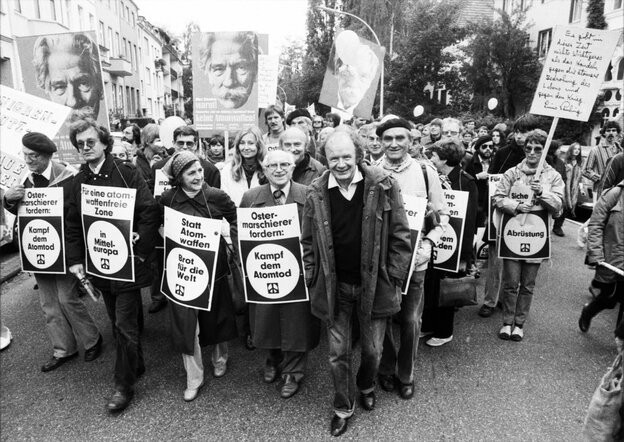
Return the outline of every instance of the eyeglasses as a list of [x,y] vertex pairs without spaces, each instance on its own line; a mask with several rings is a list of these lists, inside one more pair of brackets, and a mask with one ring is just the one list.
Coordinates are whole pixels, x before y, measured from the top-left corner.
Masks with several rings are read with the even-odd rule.
[[34,160],[36,160],[40,158],[41,154],[39,153],[28,153],[22,152],[23,155],[25,159]]
[[443,131],[442,134],[446,136],[457,136],[459,133],[459,131]]
[[84,149],[86,143],[86,145],[90,148],[94,148],[98,141],[97,139],[88,139],[84,141],[83,140],[79,140],[77,141],[77,145],[79,149]]
[[282,162],[280,163],[271,163],[266,165],[266,168],[271,171],[274,171],[278,169],[278,167],[282,169],[282,170],[286,170],[290,168],[293,164],[289,162]]
[[535,147],[531,148],[527,146],[525,146],[524,149],[525,153],[528,154],[533,152],[533,153],[537,154],[541,154],[543,150],[543,147]]
[[191,148],[195,146],[195,141],[176,141],[176,146],[180,148]]

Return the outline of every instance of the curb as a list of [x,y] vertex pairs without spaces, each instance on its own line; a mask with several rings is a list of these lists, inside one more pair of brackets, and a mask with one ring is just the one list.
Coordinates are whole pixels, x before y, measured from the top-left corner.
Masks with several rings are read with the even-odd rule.
[[7,274],[0,276],[0,284],[2,284],[7,281],[18,275],[21,271],[21,268],[17,268],[17,269],[11,271]]

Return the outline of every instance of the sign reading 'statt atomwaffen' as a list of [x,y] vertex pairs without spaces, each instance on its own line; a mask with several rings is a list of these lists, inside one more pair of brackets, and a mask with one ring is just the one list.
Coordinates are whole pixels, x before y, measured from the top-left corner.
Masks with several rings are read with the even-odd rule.
[[245,283],[245,295],[248,303],[275,304],[308,301],[308,293],[304,280],[300,239],[300,227],[296,203],[278,206],[259,208],[238,208],[237,213],[239,248]]
[[183,306],[200,310],[211,311],[216,267],[216,257],[219,250],[222,220],[218,220],[188,215],[165,206],[164,217],[165,255],[164,271],[161,286],[161,292],[174,302]]
[[87,273],[103,278],[112,280],[134,282],[134,259],[132,238],[133,218],[136,196],[136,189],[114,187],[94,186],[81,184],[81,195],[82,217],[87,260],[86,265]]
[[18,209],[18,217],[20,248],[20,258],[23,271],[52,274],[65,274],[65,263],[63,205],[63,188],[58,187],[50,188],[29,188],[25,190],[24,197]]

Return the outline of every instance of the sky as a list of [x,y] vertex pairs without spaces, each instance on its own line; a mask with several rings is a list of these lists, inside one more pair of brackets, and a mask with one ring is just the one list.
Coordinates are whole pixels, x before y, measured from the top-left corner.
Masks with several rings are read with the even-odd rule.
[[187,24],[192,21],[197,23],[202,31],[242,31],[251,30],[270,34],[270,45],[280,47],[288,42],[288,38],[298,38],[305,41],[307,0],[134,0],[139,9],[139,14],[143,16],[154,25],[163,27],[177,35],[182,34]]

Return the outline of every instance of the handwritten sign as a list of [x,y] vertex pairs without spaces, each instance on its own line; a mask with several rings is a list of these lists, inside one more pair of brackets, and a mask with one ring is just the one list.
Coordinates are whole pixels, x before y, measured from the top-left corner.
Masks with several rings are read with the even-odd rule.
[[167,296],[173,302],[193,309],[210,311],[212,302],[216,269],[216,257],[219,251],[220,239],[221,220],[212,219],[188,215],[165,206],[164,217],[165,255],[165,266],[161,286],[161,292]]
[[18,218],[20,246],[20,258],[23,271],[50,274],[65,274],[64,224],[63,201],[63,187],[52,187],[50,188],[31,188],[25,189],[25,194],[18,209]]
[[580,121],[587,121],[589,117],[605,73],[615,49],[620,35],[620,31],[607,31],[583,28],[556,26],[552,42],[538,85],[532,104],[530,112],[534,114],[565,118]]
[[247,302],[261,304],[276,304],[309,301],[309,297],[303,274],[302,252],[300,242],[300,223],[296,204],[258,208],[237,208],[237,215],[239,248],[245,283],[245,294]]
[[27,164],[21,159],[13,155],[7,154],[0,150],[0,188],[6,190],[16,185],[23,183],[28,172]]
[[259,54],[258,59],[258,107],[265,108],[275,103],[278,83],[278,76],[279,56],[268,54]]
[[133,216],[136,197],[136,189],[81,184],[82,218],[87,256],[86,268],[88,273],[106,279],[133,282],[134,276],[133,243],[132,245]]
[[445,190],[444,191],[445,200],[450,211],[449,222],[449,226],[444,233],[439,242],[433,250],[433,258],[434,268],[457,273],[459,270],[461,249],[466,218],[469,193],[464,191]]
[[404,194],[403,196],[404,204],[410,230],[411,244],[413,252],[408,275],[402,289],[402,294],[406,294],[409,287],[409,283],[413,272],[416,266],[417,253],[416,252],[421,239],[425,213],[427,206],[427,198]]

